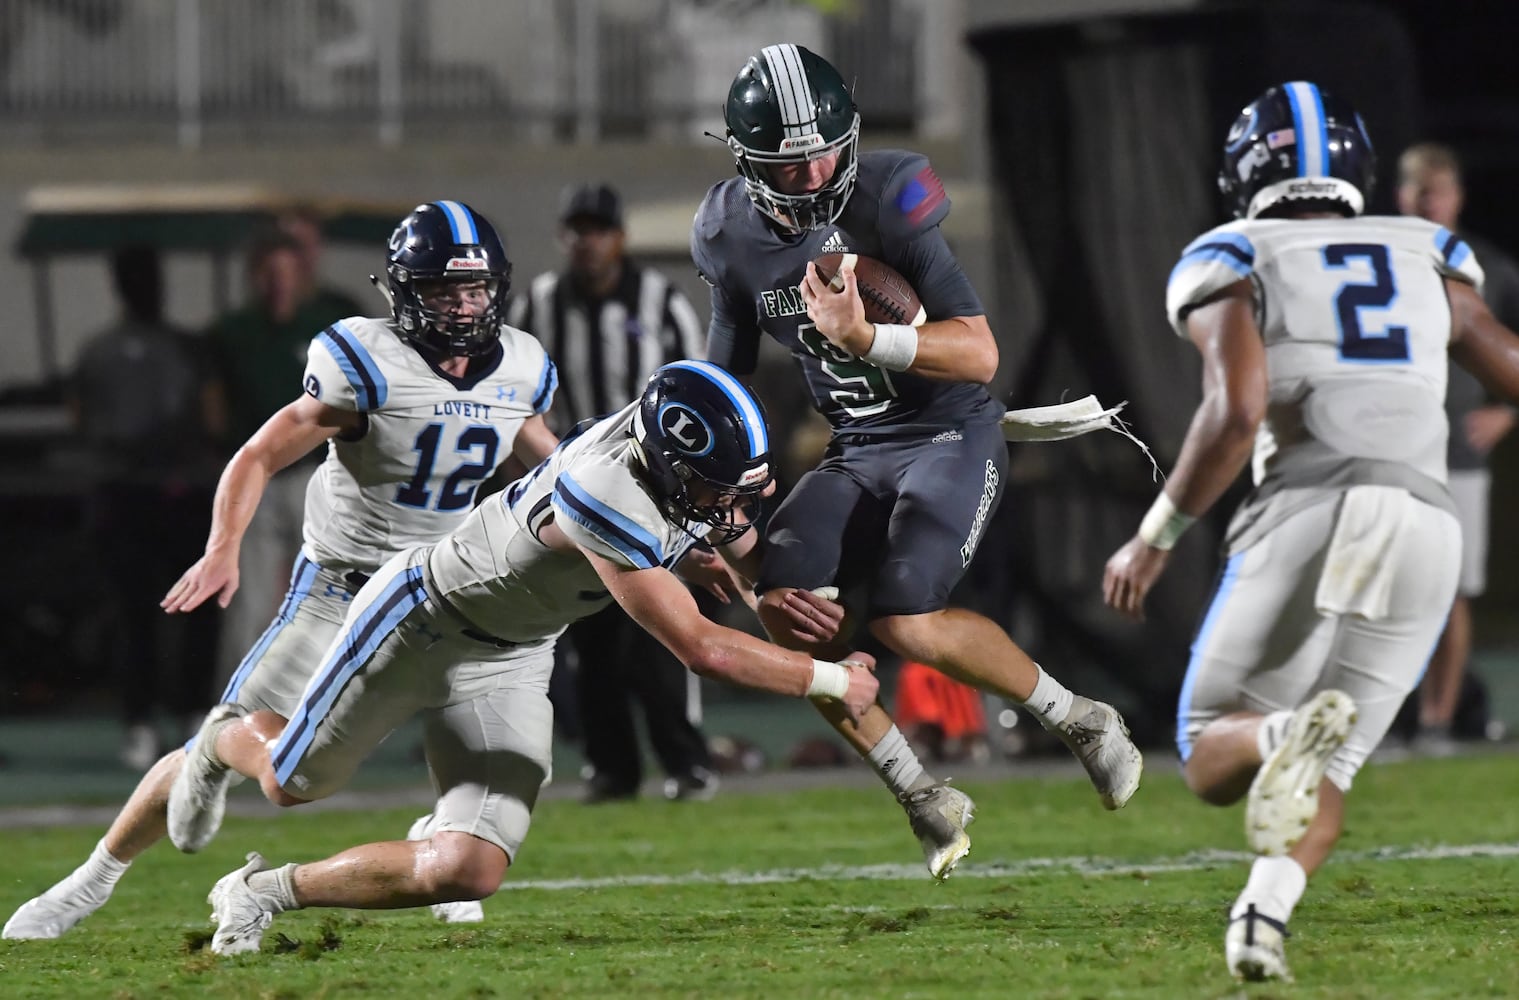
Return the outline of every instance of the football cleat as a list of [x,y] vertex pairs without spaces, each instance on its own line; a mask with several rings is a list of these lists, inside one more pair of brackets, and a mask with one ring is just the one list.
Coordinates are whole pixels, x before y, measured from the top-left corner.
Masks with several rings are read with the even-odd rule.
[[939,882],[947,878],[962,858],[968,854],[971,843],[966,829],[974,820],[974,802],[967,794],[946,784],[940,783],[912,791],[901,797],[902,805],[907,813],[912,831],[919,840],[925,854],[925,862],[932,877]]
[[1138,788],[1143,770],[1143,758],[1120,714],[1110,705],[1075,695],[1067,720],[1052,729],[1083,765],[1105,808],[1111,810],[1122,808]]
[[[479,900],[467,900],[432,904],[429,909],[435,918],[444,923],[478,923],[484,920],[483,906]],[[436,826],[435,815],[429,814],[420,817],[412,823],[406,838],[411,841],[429,840]]]
[[183,852],[194,853],[204,848],[217,833],[224,817],[226,796],[233,775],[227,765],[210,757],[216,736],[224,727],[244,715],[246,711],[233,703],[215,706],[208,714],[197,735],[195,745],[189,748],[171,789],[167,804],[167,830],[172,843]]
[[1231,920],[1225,935],[1226,960],[1230,973],[1237,979],[1250,982],[1273,980],[1293,981],[1285,959],[1285,938],[1289,936],[1285,923],[1259,913],[1253,903],[1248,905],[1246,911]]
[[1267,856],[1285,855],[1297,844],[1317,814],[1319,786],[1333,756],[1345,742],[1357,717],[1353,700],[1343,692],[1326,689],[1293,712],[1281,742],[1262,765],[1249,788],[1246,811],[1246,834],[1250,849]]
[[264,858],[256,852],[248,852],[246,865],[219,879],[206,898],[212,907],[211,919],[218,925],[210,946],[214,954],[228,956],[259,951],[263,933],[271,924],[276,908],[252,889],[248,882],[249,876],[266,869]]
[[88,901],[77,893],[66,899],[56,899],[45,893],[26,902],[11,916],[0,933],[0,938],[8,940],[37,940],[58,938],[102,906],[106,899],[95,902]]

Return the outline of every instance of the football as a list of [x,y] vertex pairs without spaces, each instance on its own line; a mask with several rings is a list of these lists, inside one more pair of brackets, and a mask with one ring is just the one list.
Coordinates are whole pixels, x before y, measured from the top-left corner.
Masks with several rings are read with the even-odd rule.
[[887,323],[917,326],[926,321],[926,314],[917,293],[900,273],[884,262],[874,258],[852,254],[831,253],[818,256],[813,262],[824,279],[835,292],[843,289],[843,282],[838,273],[846,261],[852,261],[858,289],[864,306],[865,319],[872,323]]

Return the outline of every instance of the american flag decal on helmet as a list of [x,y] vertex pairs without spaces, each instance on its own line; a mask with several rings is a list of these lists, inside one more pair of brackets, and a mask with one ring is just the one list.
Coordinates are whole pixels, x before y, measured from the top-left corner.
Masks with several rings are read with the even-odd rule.
[[946,198],[944,187],[931,166],[926,166],[901,190],[896,199],[896,206],[907,218],[910,223],[917,224],[929,216]]

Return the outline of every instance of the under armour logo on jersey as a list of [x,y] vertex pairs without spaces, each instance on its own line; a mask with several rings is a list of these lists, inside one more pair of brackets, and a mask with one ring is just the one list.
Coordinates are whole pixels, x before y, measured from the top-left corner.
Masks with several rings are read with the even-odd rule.
[[496,400],[515,401],[517,391],[515,387],[510,388],[503,386],[498,386],[496,390]]
[[829,235],[821,249],[821,253],[847,253],[851,252],[844,242],[841,232],[835,230]]

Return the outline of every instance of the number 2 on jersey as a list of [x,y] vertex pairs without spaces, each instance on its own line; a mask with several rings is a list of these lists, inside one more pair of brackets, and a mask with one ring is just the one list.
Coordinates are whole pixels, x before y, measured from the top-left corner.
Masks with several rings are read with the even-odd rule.
[[1348,281],[1341,285],[1334,298],[1341,336],[1340,355],[1343,360],[1354,362],[1406,362],[1410,360],[1408,329],[1404,326],[1384,323],[1381,329],[1370,329],[1364,323],[1370,317],[1363,314],[1387,310],[1398,296],[1387,245],[1350,243],[1326,245],[1322,251],[1325,268],[1332,270],[1347,268],[1352,261],[1365,261],[1373,273],[1371,282]]
[[[479,424],[467,427],[459,434],[454,451],[474,459],[459,465],[446,479],[435,504],[437,511],[453,511],[465,508],[471,503],[477,486],[494,468],[500,438],[494,427]],[[418,433],[412,449],[418,453],[417,468],[410,481],[396,490],[395,502],[412,508],[427,509],[431,498],[427,485],[432,477],[444,428],[442,423],[429,423]]]

